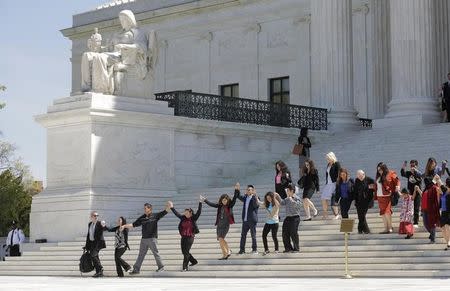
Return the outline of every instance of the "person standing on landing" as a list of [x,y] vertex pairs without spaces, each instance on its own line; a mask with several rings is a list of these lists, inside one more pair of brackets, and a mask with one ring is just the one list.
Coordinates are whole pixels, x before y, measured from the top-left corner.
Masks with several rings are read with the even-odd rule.
[[17,225],[15,221],[12,222],[10,233],[9,231],[6,241],[6,245],[9,250],[9,255],[10,257],[15,256],[21,256],[20,246],[25,240],[25,236],[23,232]]
[[[303,177],[303,172],[302,172],[304,164],[307,159],[310,159],[310,154],[311,142],[308,136],[308,128],[301,128],[300,135],[298,138],[298,144],[303,146],[303,148],[299,155],[299,177]],[[284,191],[280,192],[276,191],[280,196]]]
[[240,194],[240,186],[237,182],[235,189],[237,193],[237,198],[243,202],[242,217],[242,229],[240,243],[240,250],[238,254],[245,254],[245,250],[246,238],[249,230],[250,231],[252,240],[252,254],[258,254],[257,249],[256,231],[256,227],[258,220],[258,210],[259,206],[256,191],[253,185],[248,185],[245,196]]
[[137,227],[142,226],[142,237],[141,239],[138,257],[136,261],[130,274],[133,275],[139,274],[142,264],[147,253],[149,248],[152,252],[156,261],[158,268],[155,272],[160,272],[164,271],[164,266],[158,251],[157,245],[158,231],[158,221],[167,214],[170,209],[171,204],[167,203],[165,210],[157,213],[153,213],[153,209],[151,203],[144,203],[144,214],[138,218],[135,222],[121,226],[121,230],[126,229],[124,228],[131,229]]

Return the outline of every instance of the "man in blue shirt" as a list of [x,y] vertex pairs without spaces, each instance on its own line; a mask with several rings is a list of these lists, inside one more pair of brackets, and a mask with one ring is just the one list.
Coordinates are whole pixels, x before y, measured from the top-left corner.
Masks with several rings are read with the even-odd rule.
[[242,229],[240,243],[240,250],[238,254],[244,254],[245,252],[246,236],[247,238],[248,231],[250,231],[252,239],[252,254],[258,254],[257,250],[256,231],[256,227],[258,219],[258,211],[259,205],[257,199],[256,191],[253,185],[248,185],[247,190],[245,195],[240,195],[240,185],[238,182],[235,187],[235,190],[238,194],[237,198],[244,203],[242,213]]

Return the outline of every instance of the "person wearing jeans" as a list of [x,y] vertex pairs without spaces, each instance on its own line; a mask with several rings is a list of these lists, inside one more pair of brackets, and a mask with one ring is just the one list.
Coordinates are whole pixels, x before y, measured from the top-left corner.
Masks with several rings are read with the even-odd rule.
[[164,271],[164,266],[160,257],[157,246],[158,230],[158,221],[167,214],[170,209],[170,204],[167,202],[166,209],[160,212],[156,213],[152,213],[152,205],[147,202],[144,206],[144,212],[146,213],[139,217],[135,222],[121,226],[121,231],[125,228],[130,229],[135,227],[142,226],[142,238],[140,243],[140,247],[138,257],[133,267],[133,270],[129,273],[133,275],[139,274],[144,259],[149,249],[151,250],[153,254],[158,267],[156,272],[160,272]]
[[242,217],[242,229],[240,243],[240,250],[238,254],[244,254],[245,252],[246,236],[247,238],[248,231],[250,231],[252,240],[252,254],[258,254],[257,249],[256,231],[256,227],[258,220],[258,210],[259,206],[257,197],[255,189],[253,185],[248,185],[247,190],[245,195],[240,195],[240,187],[238,182],[235,188],[235,193],[238,199],[243,202]]
[[[267,214],[267,219],[263,229],[262,238],[263,239],[264,251],[263,255],[269,254],[269,251],[267,239],[267,235],[271,232],[274,244],[275,252],[276,254],[279,249],[277,234],[279,226],[279,216],[280,202],[281,198],[279,194],[271,192],[267,192],[264,198],[264,202],[258,201],[260,207],[266,208]],[[285,193],[287,192],[283,190]]]
[[295,188],[292,184],[287,187],[287,198],[283,199],[280,204],[285,206],[286,210],[286,216],[283,222],[282,231],[282,235],[284,247],[285,248],[284,253],[293,252],[300,252],[299,243],[298,228],[300,221],[300,209],[302,203],[300,199],[295,193]]
[[195,234],[200,233],[196,222],[200,216],[202,207],[202,198],[199,203],[197,212],[195,214],[191,208],[186,208],[183,215],[178,212],[173,206],[173,202],[169,202],[172,211],[180,220],[178,227],[179,232],[181,236],[181,249],[183,257],[182,271],[188,271],[188,263],[190,262],[192,267],[199,262],[194,258],[190,252],[192,246],[194,241]]

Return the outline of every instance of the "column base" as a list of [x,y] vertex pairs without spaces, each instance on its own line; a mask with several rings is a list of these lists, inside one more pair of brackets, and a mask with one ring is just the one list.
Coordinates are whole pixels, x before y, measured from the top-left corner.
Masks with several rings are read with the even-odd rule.
[[327,117],[328,121],[328,130],[335,132],[351,130],[359,130],[360,126],[359,122],[357,118],[357,112],[353,110],[334,110],[332,108]]
[[439,113],[437,101],[430,98],[409,98],[407,99],[396,99],[391,101],[388,106],[388,112],[383,119],[378,119],[373,121],[373,128],[383,128],[401,125],[419,125],[440,123],[442,119]]

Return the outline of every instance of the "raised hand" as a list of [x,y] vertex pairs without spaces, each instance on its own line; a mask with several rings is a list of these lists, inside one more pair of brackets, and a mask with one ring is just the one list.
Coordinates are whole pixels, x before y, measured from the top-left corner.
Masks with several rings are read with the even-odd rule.
[[166,206],[166,208],[170,209],[174,207],[173,204],[173,202],[171,201],[167,201]]
[[106,222],[105,221],[101,221],[101,226],[104,227],[106,226]]
[[241,191],[240,190],[240,185],[238,181],[235,185],[235,190]]
[[206,199],[204,196],[200,195],[199,196],[199,202],[203,203]]

